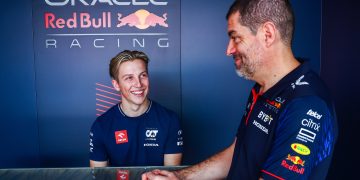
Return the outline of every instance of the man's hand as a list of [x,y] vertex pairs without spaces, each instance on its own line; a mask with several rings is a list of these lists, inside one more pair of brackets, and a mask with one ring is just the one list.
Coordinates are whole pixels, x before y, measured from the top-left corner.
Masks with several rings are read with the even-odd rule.
[[142,174],[142,180],[179,180],[175,173],[164,170],[155,169],[155,170]]

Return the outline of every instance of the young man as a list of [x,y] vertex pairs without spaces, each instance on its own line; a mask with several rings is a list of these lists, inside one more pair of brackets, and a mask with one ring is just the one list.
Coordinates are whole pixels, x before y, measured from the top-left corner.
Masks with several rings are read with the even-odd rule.
[[257,179],[325,179],[332,155],[337,134],[337,127],[335,113],[327,90],[316,73],[310,70],[309,65],[294,58],[291,48],[294,22],[292,9],[288,0],[237,0],[230,8],[227,15],[228,25],[228,34],[230,38],[226,54],[234,57],[235,67],[239,75],[256,82],[251,92],[246,109],[233,144],[221,152],[198,164],[178,171],[172,172],[157,170],[143,174],[142,179],[244,179],[248,180]]
[[109,66],[109,70],[112,81],[113,87],[121,93],[121,102],[110,109],[96,119],[91,128],[90,135],[90,167],[121,166],[157,166],[180,165],[182,154],[182,131],[180,127],[178,118],[175,113],[163,107],[159,104],[149,99],[148,98],[149,89],[148,68],[148,64],[149,58],[142,52],[125,50],[114,57],[111,61]]

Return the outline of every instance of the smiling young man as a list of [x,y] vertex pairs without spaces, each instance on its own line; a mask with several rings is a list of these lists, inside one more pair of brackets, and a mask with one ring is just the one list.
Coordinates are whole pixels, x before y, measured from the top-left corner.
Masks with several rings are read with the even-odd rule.
[[180,127],[178,118],[175,113],[165,108],[148,98],[149,88],[148,65],[149,59],[145,53],[138,51],[133,51],[125,50],[112,58],[109,66],[109,70],[114,89],[121,93],[121,102],[111,108],[106,112],[97,118],[93,124],[90,131],[90,167],[121,166],[157,166],[180,165],[182,154],[182,131]]
[[200,163],[190,167],[172,172],[161,170],[156,170],[142,174],[142,179],[232,179],[236,180],[279,179],[325,179],[331,160],[337,135],[337,127],[335,111],[327,89],[317,74],[310,69],[309,64],[296,59],[292,53],[291,44],[294,26],[294,21],[292,9],[289,0],[237,0],[232,5],[227,13],[229,42],[226,54],[233,57],[236,71],[240,76],[255,82],[248,99],[247,105],[233,142],[229,147]]

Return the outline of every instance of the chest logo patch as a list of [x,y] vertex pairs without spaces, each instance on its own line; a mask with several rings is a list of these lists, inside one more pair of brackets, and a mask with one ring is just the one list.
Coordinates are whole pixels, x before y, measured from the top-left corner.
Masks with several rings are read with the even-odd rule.
[[291,143],[291,148],[296,152],[299,154],[304,155],[309,155],[310,153],[310,149],[306,146],[302,144],[297,143],[293,143],[292,145]]
[[159,130],[146,130],[145,134],[147,138],[156,138],[158,131]]
[[121,130],[119,131],[115,131],[115,135],[116,143],[117,144],[127,143],[128,141],[128,139],[127,130]]
[[270,125],[273,119],[272,116],[267,114],[262,111],[261,110],[257,117],[263,121],[264,122],[269,124]]
[[158,141],[157,138],[159,135],[159,130],[155,128],[147,128],[147,130],[145,132],[145,138],[144,147],[156,147],[160,146]]

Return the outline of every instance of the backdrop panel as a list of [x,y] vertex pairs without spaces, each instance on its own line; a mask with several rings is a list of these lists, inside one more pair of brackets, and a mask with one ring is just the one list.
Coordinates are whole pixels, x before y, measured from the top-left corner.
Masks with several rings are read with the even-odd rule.
[[180,98],[180,1],[144,1],[140,2],[134,1],[129,2],[121,1],[71,1],[67,0],[61,1],[46,0],[42,1],[33,1],[33,18],[36,76],[37,101],[38,111],[40,151],[42,166],[84,166],[88,161],[88,134],[91,123],[100,115],[120,100],[119,96],[112,88],[108,71],[109,60],[119,52],[125,49],[145,51],[150,58],[149,66],[151,86],[150,90],[152,99],[179,113],[181,105]]
[[23,1],[20,6],[17,2],[10,0],[1,1],[0,12],[0,23],[1,21],[0,36],[1,41],[0,46],[1,57],[0,60],[0,149],[0,168],[39,167],[39,151],[38,130],[36,104],[36,94],[34,74],[33,43],[32,32],[31,5],[31,1]]
[[[26,0],[20,4],[15,1],[5,0],[0,7],[2,27],[1,32],[2,45],[1,74],[1,104],[0,139],[2,143],[0,150],[0,167],[23,167],[88,166],[88,132],[91,124],[97,116],[120,99],[111,88],[107,67],[110,58],[124,49],[137,49],[145,51],[151,58],[150,67],[151,97],[167,107],[177,112],[182,117],[185,139],[185,149],[184,164],[191,164],[202,160],[225,147],[231,143],[243,112],[246,99],[253,83],[237,77],[234,71],[232,58],[225,56],[227,42],[225,14],[232,1],[182,0],[173,1],[157,0],[129,0],[115,1],[128,4],[115,4],[114,0],[105,1],[81,0]],[[294,49],[296,55],[310,59],[314,69],[318,71],[320,63],[321,1],[293,1],[296,17]],[[159,19],[154,26],[145,22],[150,13],[154,14],[153,19]],[[132,24],[130,17],[143,19],[141,24]],[[99,100],[108,100],[108,105]]]

